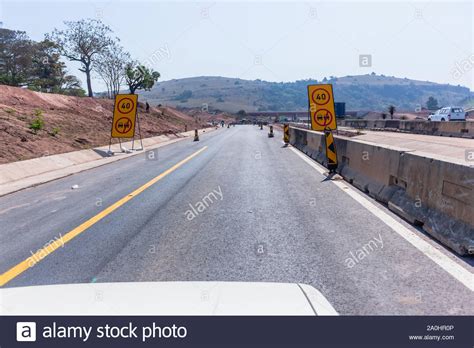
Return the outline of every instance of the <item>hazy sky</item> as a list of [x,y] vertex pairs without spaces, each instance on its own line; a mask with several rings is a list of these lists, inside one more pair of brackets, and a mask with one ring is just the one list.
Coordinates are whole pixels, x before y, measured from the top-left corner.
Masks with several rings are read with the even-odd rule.
[[[474,53],[473,48],[473,2],[432,1],[428,2],[292,2],[245,1],[235,2],[218,1],[209,3],[149,1],[142,2],[128,1],[11,1],[0,0],[0,19],[4,28],[25,30],[32,39],[39,40],[55,27],[62,28],[64,20],[77,20],[83,18],[97,18],[110,26],[133,57],[150,64],[162,74],[162,80],[205,75],[214,75],[274,81],[292,81],[300,79],[372,73],[462,85],[474,89],[473,76]],[[361,67],[359,55],[371,54],[372,67]],[[76,65],[67,63],[71,72],[84,80]],[[104,89],[99,80],[94,80],[94,90]]]

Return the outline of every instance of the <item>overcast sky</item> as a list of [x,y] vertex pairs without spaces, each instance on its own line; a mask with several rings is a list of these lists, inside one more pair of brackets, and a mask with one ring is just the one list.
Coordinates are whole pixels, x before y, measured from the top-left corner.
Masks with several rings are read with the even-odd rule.
[[[152,65],[162,76],[162,80],[187,77],[209,75],[278,81],[292,81],[300,79],[365,74],[373,71],[379,74],[467,86],[473,90],[473,66],[474,62],[473,41],[473,2],[432,1],[428,2],[288,2],[248,1],[232,2],[218,1],[209,3],[149,1],[142,2],[128,1],[18,1],[0,0],[0,18],[4,28],[25,30],[33,40],[40,40],[55,27],[63,29],[63,21],[90,18],[100,19],[112,28],[126,49],[137,59]],[[360,66],[360,55],[371,55],[371,67]],[[76,65],[68,63],[70,72],[85,80]],[[94,80],[94,90],[105,89],[99,80]]]

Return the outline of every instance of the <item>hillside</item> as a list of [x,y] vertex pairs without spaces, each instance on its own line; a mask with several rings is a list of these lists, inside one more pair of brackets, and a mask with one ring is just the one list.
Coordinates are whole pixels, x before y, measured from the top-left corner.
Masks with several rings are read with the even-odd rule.
[[229,112],[236,112],[241,109],[252,111],[303,111],[307,109],[307,101],[306,88],[307,84],[327,82],[334,85],[336,101],[346,102],[346,110],[366,110],[385,111],[388,105],[395,105],[398,110],[413,110],[419,105],[425,106],[426,102],[431,95],[438,100],[440,106],[450,104],[463,106],[472,102],[474,95],[468,88],[464,87],[371,74],[327,79],[327,81],[308,80],[280,83],[257,80],[252,81],[234,78],[218,77],[197,77],[171,80],[157,83],[151,91],[140,93],[153,104],[162,104],[177,107],[200,107],[204,104],[209,106],[209,110],[221,110]]
[[[0,163],[4,163],[95,147],[108,144],[112,120],[113,100],[84,97],[77,97],[35,92],[25,89],[6,86],[0,86]],[[168,133],[182,132],[186,124],[189,130],[196,127],[201,128],[212,117],[206,113],[193,112],[197,115],[189,115],[169,107],[152,107],[149,113],[145,113],[143,103],[139,103],[140,124],[143,138]],[[35,134],[29,127],[38,115],[44,119],[44,128]],[[222,115],[211,116],[217,119],[226,118]]]

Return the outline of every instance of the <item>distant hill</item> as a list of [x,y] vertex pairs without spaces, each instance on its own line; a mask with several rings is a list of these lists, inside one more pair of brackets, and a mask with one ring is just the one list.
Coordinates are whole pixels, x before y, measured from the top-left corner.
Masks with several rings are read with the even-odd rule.
[[293,82],[269,82],[258,80],[245,80],[236,78],[216,77],[206,76],[171,80],[157,83],[151,91],[140,92],[150,103],[168,105],[176,107],[195,107],[208,106],[210,110],[220,110],[230,112],[236,112],[242,109],[248,112],[253,111],[303,111],[307,109],[306,85],[316,83],[333,83],[335,92],[335,101],[346,102],[346,110],[372,110],[385,111],[388,105],[394,105],[399,110],[413,110],[419,105],[426,106],[426,102],[431,95],[438,100],[440,106],[449,104],[462,106],[472,104],[474,99],[474,93],[465,87],[379,75],[373,74],[339,77],[333,77],[327,80],[319,81],[310,79]]

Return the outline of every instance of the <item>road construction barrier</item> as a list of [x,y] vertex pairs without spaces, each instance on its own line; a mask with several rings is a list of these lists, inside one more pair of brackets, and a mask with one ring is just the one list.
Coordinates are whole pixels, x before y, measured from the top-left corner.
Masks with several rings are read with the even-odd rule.
[[[474,215],[471,210],[474,205],[474,167],[471,162],[457,161],[450,162],[417,154],[392,146],[374,144],[335,135],[334,143],[337,148],[338,172],[347,181],[380,202],[387,204],[389,209],[413,224],[421,227],[432,236],[461,255],[467,254],[474,244]],[[290,127],[291,144],[327,167],[327,159],[324,133],[297,128]]]
[[199,130],[195,129],[194,141],[199,141],[199,136],[198,131]]
[[268,137],[274,137],[273,128],[272,124],[271,126],[270,124],[269,129],[270,129],[268,135]]
[[331,130],[327,130],[324,132],[325,136],[325,145],[327,160],[327,169],[328,167],[330,173],[335,173],[338,165],[337,159],[337,155],[334,140],[334,138]]
[[290,135],[289,126],[288,124],[284,124],[283,129],[284,130],[283,135],[283,139],[285,144],[288,144],[290,141]]

